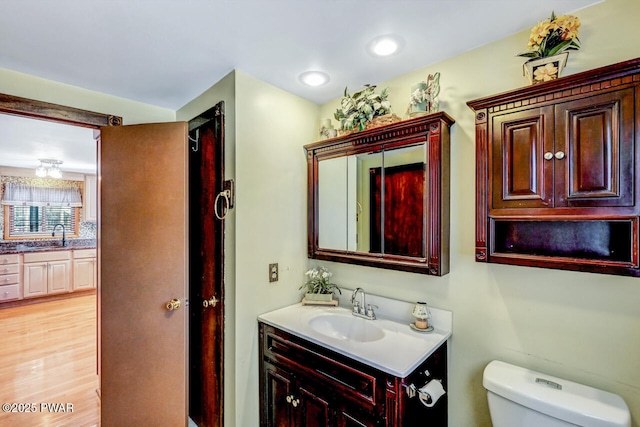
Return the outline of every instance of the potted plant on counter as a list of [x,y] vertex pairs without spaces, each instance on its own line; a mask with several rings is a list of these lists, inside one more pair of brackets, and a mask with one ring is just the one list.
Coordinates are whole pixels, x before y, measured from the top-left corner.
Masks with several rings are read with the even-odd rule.
[[332,275],[327,268],[320,266],[322,267],[315,267],[307,271],[305,274],[308,278],[308,281],[299,288],[299,290],[305,289],[305,295],[302,303],[333,303],[333,296],[336,289],[341,295],[341,291],[337,285],[330,282]]

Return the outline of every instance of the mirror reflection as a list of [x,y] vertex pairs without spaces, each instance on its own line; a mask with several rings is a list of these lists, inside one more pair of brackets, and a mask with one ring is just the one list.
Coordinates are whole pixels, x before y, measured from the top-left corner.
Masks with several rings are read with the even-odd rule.
[[426,258],[426,224],[425,218],[426,200],[426,145],[422,143],[417,145],[366,152],[343,157],[325,159],[318,161],[318,247],[324,249],[373,254],[383,254]]

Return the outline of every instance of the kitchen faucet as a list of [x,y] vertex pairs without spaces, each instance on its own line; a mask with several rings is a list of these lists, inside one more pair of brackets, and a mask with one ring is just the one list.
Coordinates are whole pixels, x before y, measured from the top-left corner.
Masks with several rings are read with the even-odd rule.
[[[351,298],[351,302],[353,307],[352,314],[355,316],[361,317],[367,319],[372,320],[376,319],[373,307],[379,308],[376,305],[366,304],[366,297],[365,292],[362,288],[358,287],[354,291]],[[358,293],[362,293],[362,302],[355,301]]]
[[64,224],[59,223],[54,226],[52,232],[52,237],[55,237],[55,231],[58,226],[62,227],[63,234],[62,235],[62,245],[63,247],[67,245],[66,240],[66,232]]

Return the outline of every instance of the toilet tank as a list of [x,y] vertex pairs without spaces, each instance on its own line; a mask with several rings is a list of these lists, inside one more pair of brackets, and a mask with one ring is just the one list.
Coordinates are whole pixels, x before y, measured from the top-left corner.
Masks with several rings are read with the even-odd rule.
[[499,361],[492,361],[484,368],[483,385],[487,390],[493,427],[554,426],[611,427],[631,427],[631,418],[629,410],[623,399],[615,394],[513,365]]

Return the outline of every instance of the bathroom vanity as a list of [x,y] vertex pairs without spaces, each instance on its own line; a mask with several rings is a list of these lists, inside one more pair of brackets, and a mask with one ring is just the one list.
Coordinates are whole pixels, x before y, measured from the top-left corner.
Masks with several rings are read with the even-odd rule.
[[447,394],[430,401],[417,391],[431,381],[439,381],[445,391],[447,387],[447,339],[451,334],[450,330],[435,330],[430,333],[414,332],[408,324],[383,319],[367,320],[354,317],[348,309],[339,307],[325,308],[304,306],[298,304],[259,316],[260,352],[260,393],[261,427],[289,425],[302,426],[377,426],[396,427],[411,425],[447,426]]

